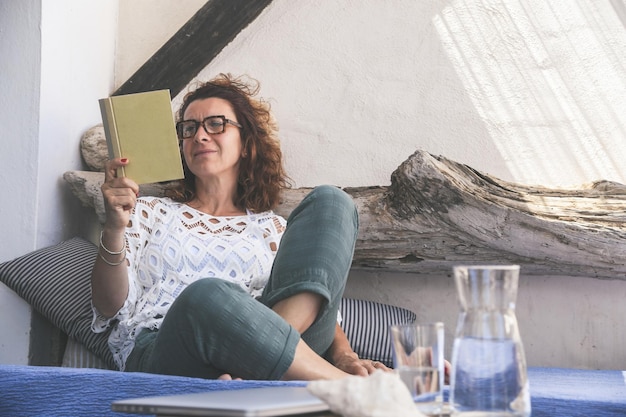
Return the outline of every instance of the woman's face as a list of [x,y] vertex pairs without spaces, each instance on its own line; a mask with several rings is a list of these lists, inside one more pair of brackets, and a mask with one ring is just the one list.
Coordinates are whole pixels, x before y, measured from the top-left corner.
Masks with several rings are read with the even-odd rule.
[[[216,134],[210,134],[200,125],[192,138],[183,140],[183,155],[190,170],[200,179],[237,179],[239,166],[242,150],[242,143],[239,128],[227,122],[224,126],[224,132]],[[237,122],[231,103],[221,98],[208,98],[191,102],[185,111],[183,120],[193,120],[200,122],[211,116],[218,116],[223,115],[227,119]]]

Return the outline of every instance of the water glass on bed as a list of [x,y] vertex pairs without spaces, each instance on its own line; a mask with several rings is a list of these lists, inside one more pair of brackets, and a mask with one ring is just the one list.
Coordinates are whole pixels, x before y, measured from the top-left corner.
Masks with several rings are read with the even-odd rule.
[[441,321],[433,323],[416,323],[391,326],[391,335],[394,369],[408,389],[413,397],[417,407],[422,413],[429,415],[438,415],[442,412],[443,402],[444,358],[444,325]]

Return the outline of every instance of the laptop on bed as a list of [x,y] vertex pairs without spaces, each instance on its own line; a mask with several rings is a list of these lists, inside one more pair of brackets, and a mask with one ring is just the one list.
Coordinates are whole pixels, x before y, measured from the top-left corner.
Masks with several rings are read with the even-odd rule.
[[111,406],[113,411],[140,414],[151,414],[159,416],[254,417],[270,417],[307,414],[328,411],[328,405],[320,399],[309,392],[305,386],[280,386],[276,387],[248,388],[236,390],[202,392],[198,393],[147,397],[115,401]]

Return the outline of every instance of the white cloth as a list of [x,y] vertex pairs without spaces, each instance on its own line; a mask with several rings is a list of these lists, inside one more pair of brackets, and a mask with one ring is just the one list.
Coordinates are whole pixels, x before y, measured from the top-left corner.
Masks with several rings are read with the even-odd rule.
[[228,217],[214,217],[167,198],[145,197],[138,199],[125,235],[127,248],[129,291],[125,304],[113,318],[107,319],[101,316],[95,308],[92,327],[95,332],[103,332],[115,320],[119,320],[108,340],[117,366],[123,371],[127,359],[133,349],[135,338],[143,328],[158,329],[169,308],[178,295],[191,283],[201,278],[214,277],[237,283],[254,297],[261,294],[269,278],[272,266],[286,223],[283,218],[270,211],[262,213]]
[[417,408],[409,391],[396,373],[377,370],[368,377],[350,376],[336,380],[321,380],[308,382],[307,388],[310,392],[327,403],[332,412],[345,417],[426,417]]

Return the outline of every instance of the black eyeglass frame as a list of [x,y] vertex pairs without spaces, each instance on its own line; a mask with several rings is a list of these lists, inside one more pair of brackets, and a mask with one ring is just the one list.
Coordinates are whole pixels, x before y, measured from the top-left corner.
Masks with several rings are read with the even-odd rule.
[[[205,118],[201,121],[191,120],[187,120],[179,121],[176,125],[176,130],[179,140],[186,140],[194,138],[197,133],[199,126],[202,126],[207,134],[211,135],[220,134],[225,131],[226,124],[230,124],[241,129],[242,125],[235,121],[227,118],[223,115],[213,115]],[[221,131],[217,132],[209,132],[205,123],[210,119],[222,119],[222,127]],[[188,124],[190,123],[194,123],[194,130],[192,135],[187,137],[183,137],[182,130],[183,124]]]

